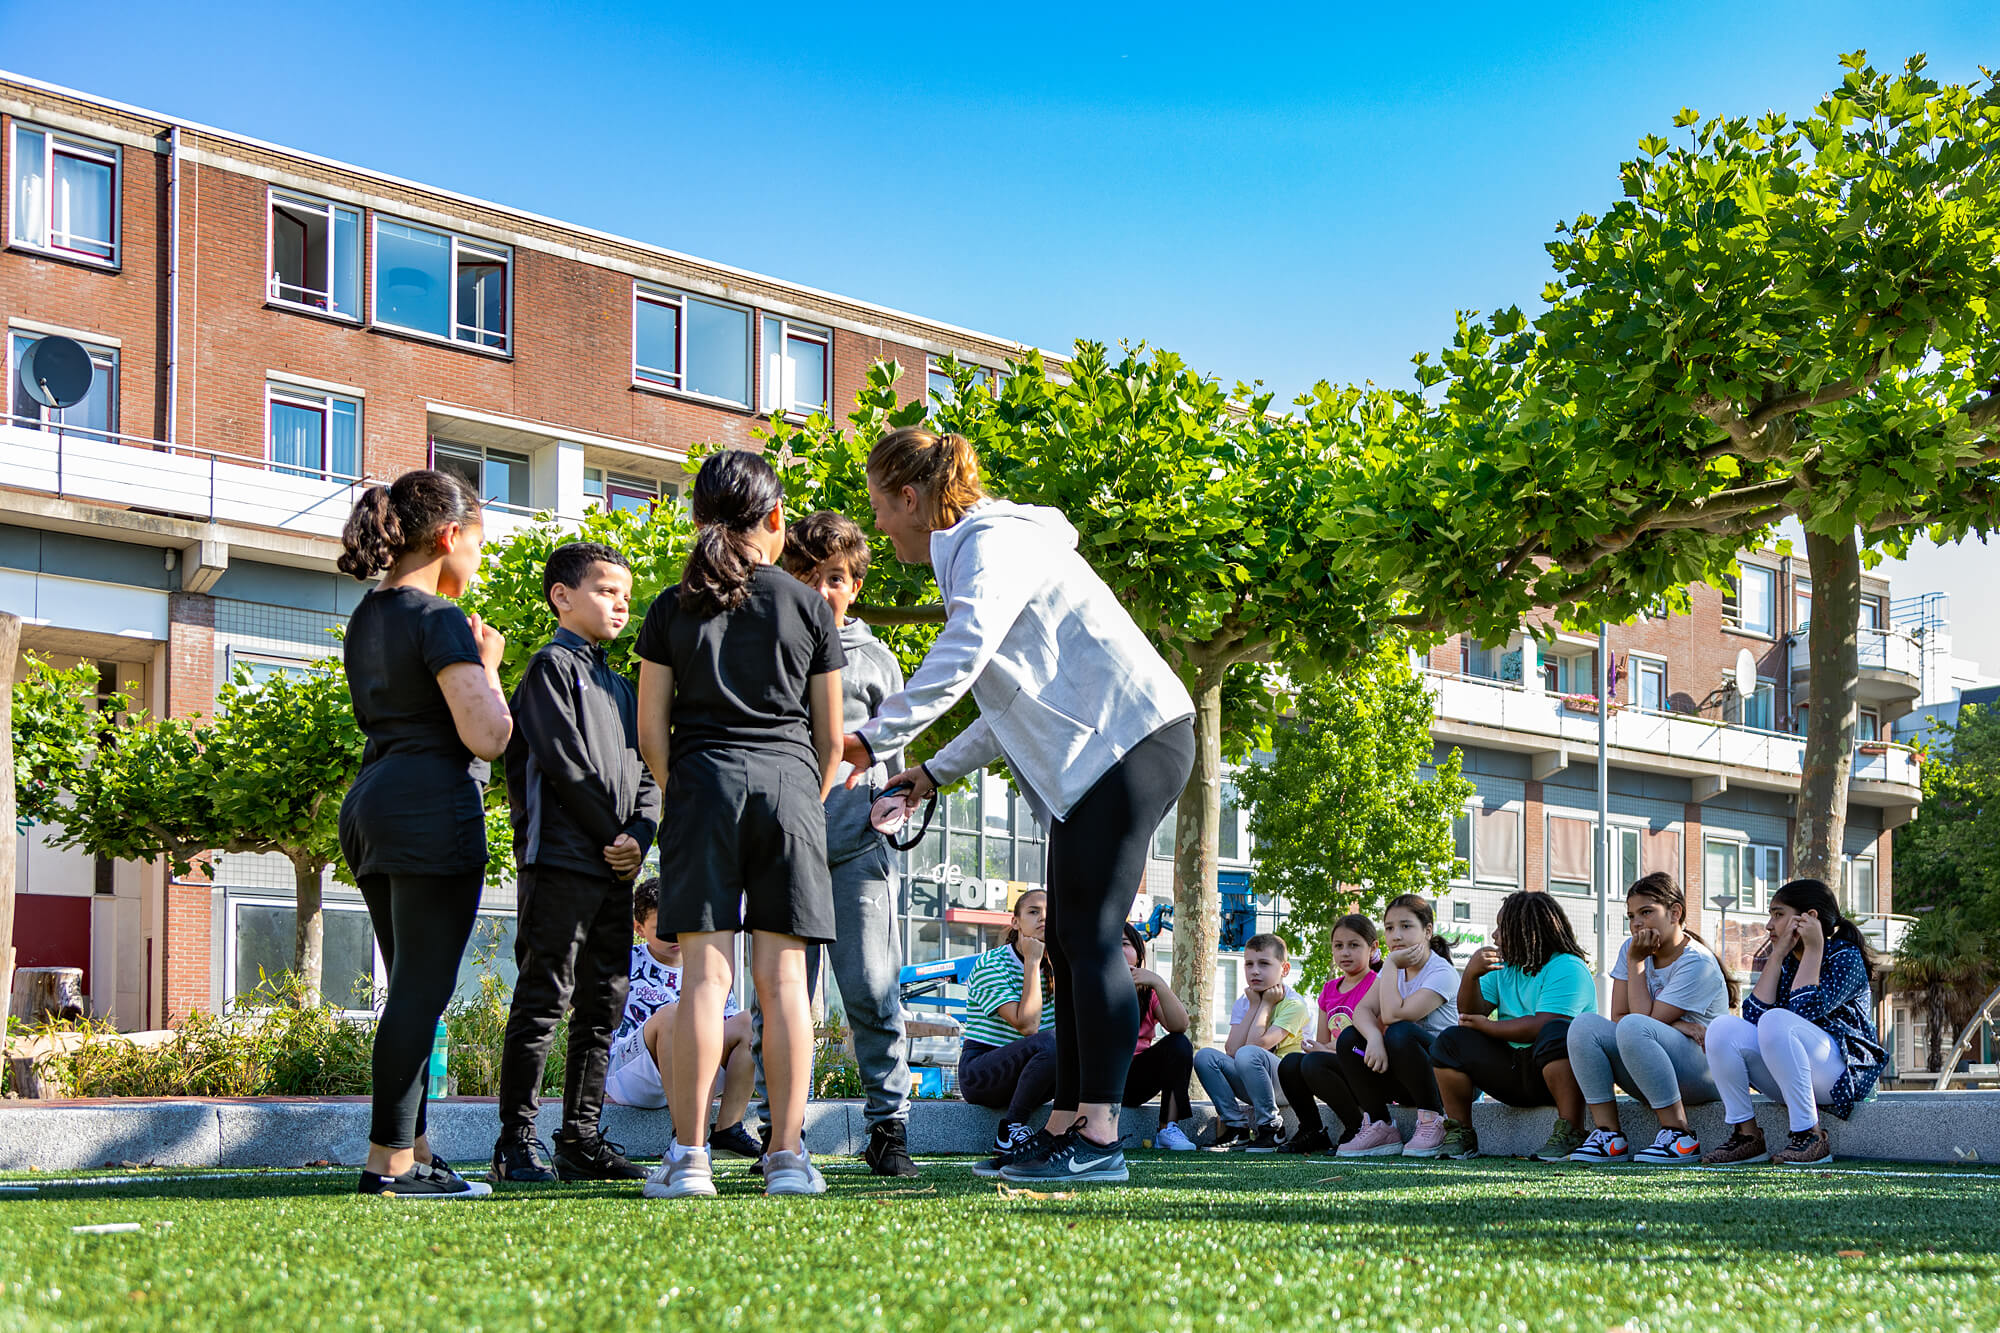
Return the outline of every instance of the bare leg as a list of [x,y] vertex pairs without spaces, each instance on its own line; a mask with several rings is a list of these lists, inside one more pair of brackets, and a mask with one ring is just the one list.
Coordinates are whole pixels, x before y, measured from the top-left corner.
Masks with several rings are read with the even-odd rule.
[[1685,1133],[1689,1131],[1685,1102],[1678,1100],[1666,1107],[1658,1108],[1655,1113],[1661,1127]]
[[1558,1115],[1575,1128],[1583,1125],[1585,1108],[1581,1089],[1572,1071],[1570,1063],[1567,1059],[1551,1062],[1543,1067],[1542,1073],[1545,1084],[1555,1099]]
[[1598,1104],[1589,1104],[1588,1110],[1593,1126],[1598,1129],[1616,1132],[1622,1131],[1615,1101]]
[[411,1148],[391,1149],[369,1142],[364,1166],[364,1170],[378,1175],[397,1176],[409,1171],[416,1160],[415,1150]]
[[758,930],[753,937],[752,966],[765,1024],[763,1051],[771,1119],[771,1151],[802,1152],[802,1129],[811,1077],[814,1038],[806,980],[806,943],[797,937]]
[[733,932],[704,932],[680,934],[683,968],[683,983],[672,1035],[673,1047],[680,1058],[674,1061],[673,1082],[666,1086],[677,1141],[684,1147],[706,1147],[709,1104],[714,1070],[721,1064],[724,1042],[723,1013],[732,978]]
[[1461,1070],[1439,1067],[1434,1070],[1445,1116],[1462,1124],[1470,1124],[1474,1086],[1470,1076]]
[[749,1015],[743,1012],[725,1023],[725,1062],[718,1079],[721,1104],[716,1119],[716,1125],[725,1127],[743,1122],[753,1093],[754,1073]]
[[1052,1111],[1045,1124],[1043,1131],[1051,1135],[1060,1135],[1085,1122],[1085,1117],[1082,1109],[1074,1111]]
[[1079,1124],[1085,1137],[1102,1146],[1114,1145],[1119,1139],[1119,1106],[1109,1103],[1083,1103],[1079,1109]]
[[659,1074],[661,1088],[671,1097],[673,1061],[673,1037],[679,1003],[672,1002],[663,1005],[649,1016],[642,1030],[642,1038],[654,1061]]

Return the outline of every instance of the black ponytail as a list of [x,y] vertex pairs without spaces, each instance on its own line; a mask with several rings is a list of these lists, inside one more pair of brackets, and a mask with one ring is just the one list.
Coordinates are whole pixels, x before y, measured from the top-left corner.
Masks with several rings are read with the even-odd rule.
[[1879,961],[1857,925],[1841,912],[1835,895],[1824,881],[1809,878],[1791,880],[1772,894],[1772,905],[1783,905],[1802,915],[1812,913],[1818,917],[1824,935],[1829,944],[1837,940],[1861,951],[1862,959],[1872,972]]
[[777,474],[759,454],[743,450],[723,450],[707,457],[698,472],[691,491],[691,515],[699,530],[683,574],[679,592],[680,609],[704,619],[740,606],[747,598],[757,563],[750,548],[750,534],[783,500],[783,486]]
[[424,549],[444,526],[455,523],[463,527],[481,526],[481,501],[471,486],[455,474],[426,469],[406,472],[388,486],[373,485],[358,499],[342,532],[343,554],[337,558],[337,568],[363,581],[391,567],[401,556]]
[[1406,893],[1390,901],[1384,909],[1385,926],[1387,913],[1398,908],[1409,911],[1429,933],[1429,944],[1432,952],[1449,963],[1453,962],[1452,945],[1436,932],[1434,908],[1428,900],[1414,893]]

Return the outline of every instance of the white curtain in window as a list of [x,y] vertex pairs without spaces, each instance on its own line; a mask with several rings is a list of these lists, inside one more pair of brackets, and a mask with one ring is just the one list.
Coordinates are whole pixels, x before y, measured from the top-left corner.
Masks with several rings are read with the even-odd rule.
[[278,470],[302,476],[321,474],[325,468],[322,460],[324,415],[318,410],[282,402],[272,402],[270,412],[271,428],[270,457]]
[[46,139],[43,132],[17,127],[14,135],[13,154],[14,235],[18,240],[35,245],[46,245],[47,198],[46,193]]
[[55,244],[107,258],[112,254],[112,169],[109,164],[58,152],[54,158]]
[[1521,815],[1515,810],[1482,810],[1474,811],[1473,828],[1473,873],[1477,880],[1518,883],[1520,879],[1521,851]]

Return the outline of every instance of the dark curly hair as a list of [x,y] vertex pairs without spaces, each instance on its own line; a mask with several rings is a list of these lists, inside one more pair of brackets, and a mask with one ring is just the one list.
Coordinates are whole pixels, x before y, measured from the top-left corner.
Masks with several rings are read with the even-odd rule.
[[445,471],[422,469],[404,473],[391,484],[370,486],[355,504],[342,533],[343,553],[337,558],[337,568],[363,581],[391,567],[401,556],[425,548],[448,523],[471,527],[481,526],[481,504],[478,494],[464,479]]
[[1537,974],[1558,955],[1569,954],[1584,958],[1570,923],[1559,902],[1550,893],[1524,890],[1507,895],[1499,907],[1494,928],[1494,942],[1505,964],[1519,967],[1529,975]]

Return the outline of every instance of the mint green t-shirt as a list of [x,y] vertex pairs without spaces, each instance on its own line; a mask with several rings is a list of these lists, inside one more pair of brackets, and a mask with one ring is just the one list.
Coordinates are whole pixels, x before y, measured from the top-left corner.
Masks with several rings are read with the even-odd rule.
[[[1539,972],[1531,975],[1513,964],[1482,974],[1479,979],[1480,994],[1486,1002],[1495,1006],[1494,1019],[1507,1022],[1544,1012],[1570,1018],[1581,1012],[1597,1012],[1595,984],[1588,966],[1578,955],[1563,953],[1550,960]],[[1516,1040],[1512,1045],[1525,1048],[1533,1042]]]

